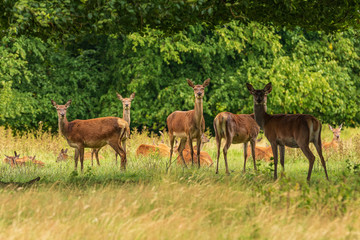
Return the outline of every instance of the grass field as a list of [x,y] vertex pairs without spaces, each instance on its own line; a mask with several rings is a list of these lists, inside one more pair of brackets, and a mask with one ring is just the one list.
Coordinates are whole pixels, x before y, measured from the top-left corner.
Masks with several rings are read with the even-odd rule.
[[[84,173],[75,173],[73,160],[56,164],[56,157],[61,148],[69,148],[62,137],[39,132],[30,133],[21,137],[13,137],[11,132],[0,127],[0,156],[13,155],[14,150],[22,155],[36,155],[37,159],[47,163],[43,169],[32,166],[13,168],[0,162],[0,181],[25,182],[38,176],[42,179],[36,184],[29,186],[21,186],[9,185],[0,187],[0,239],[360,239],[360,129],[344,129],[342,133],[342,146],[340,151],[325,153],[330,181],[326,181],[324,172],[317,156],[310,185],[306,181],[308,162],[299,150],[287,149],[285,159],[285,171],[277,181],[273,181],[273,167],[271,163],[257,161],[259,169],[256,173],[250,160],[247,165],[247,173],[242,173],[243,160],[242,145],[232,145],[228,154],[231,176],[226,176],[222,154],[220,160],[220,174],[216,175],[214,166],[210,167],[184,169],[180,166],[173,165],[169,173],[165,173],[167,160],[154,156],[147,158],[135,158],[136,147],[142,143],[153,143],[148,133],[133,133],[128,145],[128,164],[126,172],[120,170],[119,165],[115,165],[114,152],[107,146],[99,152],[104,156],[100,166],[91,167],[90,161],[86,160]],[[204,148],[212,157],[215,164],[216,145],[213,138]],[[323,126],[323,141],[330,141],[332,137],[330,130]],[[69,149],[71,158],[75,151]]]

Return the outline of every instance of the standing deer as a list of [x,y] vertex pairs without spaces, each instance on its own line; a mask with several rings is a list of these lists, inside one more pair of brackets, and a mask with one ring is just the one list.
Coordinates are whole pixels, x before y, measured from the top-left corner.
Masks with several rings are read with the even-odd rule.
[[343,124],[340,124],[338,128],[334,128],[330,125],[328,125],[330,130],[333,132],[333,138],[331,142],[327,142],[323,143],[323,148],[326,150],[332,149],[337,150],[339,146],[340,138],[341,131],[342,127]]
[[[130,121],[131,121],[130,117],[130,113],[131,103],[135,96],[135,93],[132,93],[129,98],[124,98],[118,93],[116,93],[118,98],[122,103],[123,107],[123,118],[129,125],[130,127]],[[100,167],[99,157],[98,156],[98,152],[101,150],[99,149],[93,149],[91,155],[91,163],[93,167],[93,157],[94,153],[97,161],[97,163]],[[126,154],[126,139],[129,138],[129,135],[125,135],[127,136],[122,140],[122,146]],[[117,164],[118,153],[115,153],[115,157],[116,163]]]
[[[197,142],[197,159],[200,159],[200,151],[201,139],[202,135],[205,130],[205,121],[203,117],[203,105],[204,89],[208,86],[210,82],[210,77],[201,85],[194,85],[191,80],[187,79],[188,85],[193,88],[195,97],[195,103],[194,110],[186,111],[176,111],[170,114],[167,119],[167,125],[169,134],[170,142],[170,157],[168,169],[170,168],[173,151],[175,137],[180,137],[181,140],[178,149],[178,151],[185,167],[187,167],[186,163],[183,157],[183,153],[182,152],[185,147],[186,141],[188,141],[190,147],[192,164],[194,164],[193,153],[193,147],[192,143],[195,138]],[[200,161],[198,161],[198,166],[200,169]]]
[[246,167],[247,153],[247,146],[248,142],[250,142],[254,165],[254,169],[256,170],[255,154],[256,139],[260,130],[259,126],[251,115],[245,114],[235,114],[228,112],[220,112],[215,118],[213,124],[215,132],[215,136],[217,145],[217,159],[216,174],[218,174],[219,158],[220,154],[221,140],[224,137],[226,142],[223,151],[226,169],[226,173],[229,174],[228,166],[227,161],[227,152],[231,144],[235,144],[244,143],[244,164],[243,171],[245,172]]
[[80,154],[81,171],[83,171],[84,152],[84,148],[100,148],[108,144],[121,156],[121,168],[126,170],[126,154],[120,143],[124,137],[125,133],[130,134],[129,124],[123,119],[116,117],[106,117],[84,120],[74,120],[69,123],[66,117],[66,112],[71,103],[71,99],[64,105],[57,105],[55,101],[51,100],[52,104],[57,109],[59,130],[65,138],[71,147],[75,148],[75,153],[74,157],[75,163],[75,170],[77,170],[78,158]]
[[255,90],[251,84],[247,83],[247,87],[249,91],[253,96],[255,120],[264,132],[271,145],[274,158],[274,178],[277,179],[278,147],[279,145],[280,155],[280,162],[284,170],[284,164],[285,146],[296,148],[300,148],[309,161],[309,167],[307,180],[310,181],[313,166],[315,159],[315,157],[309,147],[309,142],[313,143],[320,157],[322,165],[324,169],[327,180],[328,178],[325,161],[322,154],[321,131],[322,126],[319,120],[311,115],[305,114],[277,114],[273,115],[266,113],[267,95],[272,91],[272,86],[269,82],[263,89]]

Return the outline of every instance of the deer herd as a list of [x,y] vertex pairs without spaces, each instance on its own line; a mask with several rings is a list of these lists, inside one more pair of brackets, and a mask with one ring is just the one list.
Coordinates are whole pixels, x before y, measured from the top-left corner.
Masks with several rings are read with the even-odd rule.
[[[313,143],[318,154],[327,180],[328,175],[322,150],[337,149],[339,145],[340,135],[342,124],[337,128],[329,127],[335,137],[330,143],[321,143],[321,132],[322,124],[314,116],[306,114],[276,114],[272,115],[267,113],[267,96],[272,92],[272,86],[270,82],[262,89],[256,89],[248,82],[246,86],[249,92],[253,97],[254,114],[235,114],[228,112],[221,112],[214,119],[213,124],[217,149],[216,168],[216,174],[218,173],[221,143],[223,138],[225,142],[223,152],[226,173],[229,174],[227,155],[228,150],[232,144],[243,143],[244,164],[243,169],[245,173],[247,157],[251,155],[253,161],[254,169],[257,170],[256,159],[263,159],[267,161],[274,160],[274,178],[277,178],[278,155],[283,171],[285,160],[285,147],[300,148],[309,162],[307,180],[310,181],[315,156],[309,147],[309,143]],[[115,117],[106,117],[84,120],[74,120],[69,123],[65,114],[71,103],[71,99],[64,105],[59,105],[51,99],[52,104],[57,110],[59,130],[71,147],[75,149],[75,170],[77,169],[79,157],[82,172],[84,159],[91,159],[92,165],[94,154],[98,165],[100,165],[99,152],[102,147],[109,145],[115,152],[115,162],[119,154],[121,161],[121,169],[126,170],[127,160],[126,142],[130,137],[130,113],[131,103],[135,96],[133,92],[129,98],[124,98],[117,93],[118,98],[123,104],[123,118]],[[174,152],[178,154],[176,162],[186,168],[188,164],[197,164],[198,168],[202,165],[212,166],[213,162],[209,154],[201,150],[203,145],[210,141],[205,134],[205,122],[203,114],[203,101],[205,89],[210,83],[210,79],[205,80],[203,84],[195,85],[191,80],[187,79],[187,83],[194,90],[195,102],[194,109],[187,111],[176,111],[167,116],[167,125],[169,141],[169,147],[165,142],[164,134],[160,132],[162,136],[162,143],[155,145],[141,144],[136,150],[136,156],[158,155],[169,159],[166,171],[171,167]],[[35,160],[35,156],[26,156],[20,158],[15,151],[15,156],[7,156],[3,161],[13,166],[23,166],[26,162],[39,166],[44,166],[43,162]],[[261,129],[271,145],[266,147],[256,145],[258,141],[257,137]],[[55,162],[65,161],[69,158],[67,154],[67,149],[62,149]],[[84,148],[92,148],[91,153],[84,153]],[[179,144],[177,144],[176,138],[179,138]],[[196,141],[196,146],[193,146],[193,141]],[[100,159],[104,158],[100,154]]]

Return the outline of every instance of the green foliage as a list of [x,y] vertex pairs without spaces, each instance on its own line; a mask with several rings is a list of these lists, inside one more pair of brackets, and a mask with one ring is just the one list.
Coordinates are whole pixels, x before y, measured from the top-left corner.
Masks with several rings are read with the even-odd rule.
[[69,41],[64,46],[53,40],[44,41],[42,38],[29,36],[13,37],[9,34],[3,37],[0,48],[1,59],[0,80],[0,124],[19,130],[35,129],[39,121],[44,122],[44,129],[57,129],[57,116],[50,102],[51,98],[61,105],[69,99],[74,100],[68,112],[69,121],[77,118],[85,119],[103,116],[122,116],[122,107],[116,96],[115,91],[127,97],[133,92],[137,92],[131,108],[131,125],[140,129],[143,125],[157,131],[165,127],[167,115],[176,110],[188,110],[193,108],[194,102],[192,90],[185,81],[187,77],[199,83],[210,77],[211,82],[205,93],[204,112],[207,127],[211,128],[213,119],[221,110],[237,113],[251,113],[253,108],[251,96],[244,86],[246,82],[252,82],[258,89],[270,81],[274,84],[273,91],[269,96],[268,109],[270,113],[310,113],[325,122],[338,124],[343,121],[349,126],[354,126],[360,123],[359,99],[355,97],[360,93],[359,31],[354,29],[331,35],[320,32],[311,32],[298,28],[291,30],[265,26],[255,22],[244,24],[234,21],[211,29],[205,25],[190,26],[186,30],[169,35],[160,29],[144,28],[142,35],[136,32],[126,35],[90,35],[78,42]]

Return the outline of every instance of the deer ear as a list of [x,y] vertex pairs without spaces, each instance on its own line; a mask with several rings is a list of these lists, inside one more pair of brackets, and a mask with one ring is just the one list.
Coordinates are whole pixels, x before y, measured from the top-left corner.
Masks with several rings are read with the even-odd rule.
[[272,90],[272,85],[270,81],[264,88],[265,94],[269,94]]
[[57,103],[53,100],[51,98],[51,102],[54,107],[58,106],[57,105]]
[[329,123],[328,125],[330,130],[331,130],[332,132],[333,128]]
[[120,94],[116,92],[117,96],[117,97],[121,102],[123,99],[123,98]]
[[343,124],[342,122],[339,126],[339,130],[341,130],[341,129],[343,125]]
[[250,93],[252,94],[256,91],[255,90],[251,84],[250,83],[246,83],[247,88]]
[[195,85],[193,83],[190,79],[187,79],[188,85],[193,88],[194,88]]
[[64,151],[64,153],[67,153],[68,149],[66,148]]
[[133,100],[135,96],[135,92],[133,92],[130,96],[130,100]]
[[71,99],[69,100],[68,101],[65,105],[65,106],[67,109],[70,105],[72,101]]
[[210,83],[210,78],[206,79],[202,85],[204,86],[202,87],[207,87]]

